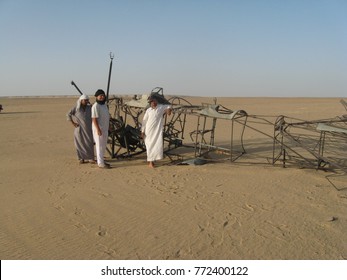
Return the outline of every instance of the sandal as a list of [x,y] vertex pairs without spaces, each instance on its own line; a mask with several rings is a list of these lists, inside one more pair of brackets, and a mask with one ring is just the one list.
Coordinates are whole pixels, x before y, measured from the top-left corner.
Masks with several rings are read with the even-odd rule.
[[98,165],[99,168],[104,169],[111,169],[111,166],[109,165],[105,165],[107,164],[99,166]]
[[79,164],[84,164],[86,162],[82,159],[80,159],[79,162]]
[[89,163],[94,164],[96,164],[98,162],[94,160],[89,160]]

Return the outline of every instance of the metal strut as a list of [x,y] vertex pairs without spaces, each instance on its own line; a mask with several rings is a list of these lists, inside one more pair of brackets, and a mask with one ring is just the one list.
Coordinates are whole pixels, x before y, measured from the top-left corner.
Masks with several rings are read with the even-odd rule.
[[71,81],[71,85],[73,85],[77,90],[80,94],[80,95],[84,95],[83,94],[81,91],[74,82],[75,81]]
[[111,77],[112,67],[114,55],[111,51],[110,54],[110,60],[111,58],[109,70],[108,82],[107,86],[106,101],[108,105],[109,102],[109,93],[110,83]]

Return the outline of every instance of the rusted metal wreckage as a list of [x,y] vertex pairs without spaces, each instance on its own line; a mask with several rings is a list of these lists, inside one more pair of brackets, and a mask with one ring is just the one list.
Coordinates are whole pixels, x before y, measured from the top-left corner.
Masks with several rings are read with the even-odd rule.
[[[241,156],[245,151],[242,142],[243,136],[239,135],[241,143],[241,151],[235,150],[234,141],[235,141],[234,128],[236,122],[242,125],[244,130],[247,119],[247,114],[244,110],[231,111],[221,105],[213,104],[192,105],[189,101],[180,97],[172,97],[166,100],[163,94],[163,89],[159,87],[152,90],[150,96],[154,96],[159,99],[159,103],[168,103],[172,105],[172,112],[171,116],[165,116],[165,120],[163,140],[165,147],[165,154],[170,157],[174,157],[183,158],[178,154],[171,153],[172,151],[182,146],[194,148],[194,155],[199,157],[212,150],[219,150],[229,154],[232,162]],[[128,157],[145,151],[145,147],[140,136],[141,122],[143,114],[148,106],[148,95],[144,95],[139,98],[135,97],[128,101],[124,102],[122,98],[113,97],[109,99],[109,107],[114,108],[112,118],[111,116],[110,145],[109,153],[113,157]],[[229,120],[231,125],[231,136],[229,148],[215,146],[215,132],[218,119]],[[191,140],[190,145],[185,145],[184,140],[186,137],[186,125],[188,116],[195,116],[197,120],[196,124],[196,128],[188,133]],[[116,103],[112,107],[112,102]],[[213,120],[208,123],[208,119]]]
[[[297,166],[301,168],[313,168],[332,172],[325,177],[338,189],[332,179],[342,178],[342,185],[347,183],[347,115],[326,119],[309,121],[297,119],[286,116],[266,116],[252,115],[243,110],[232,110],[216,103],[216,98],[213,104],[194,105],[185,99],[175,96],[167,100],[172,106],[172,116],[165,116],[164,135],[163,139],[165,154],[170,158],[171,162],[180,164],[191,157],[213,162],[221,160],[235,162],[240,159],[240,163],[251,163],[253,158],[252,154],[253,150],[252,143],[247,143],[248,151],[247,151],[244,137],[245,131],[250,130],[263,136],[264,143],[270,141],[272,147],[268,149],[268,155],[264,157],[268,163],[275,165],[279,163],[282,167]],[[144,113],[148,105],[148,94],[140,97],[135,96],[130,100],[124,102],[123,98],[112,97],[109,101],[110,109],[115,102],[111,123],[109,154],[114,158],[121,157],[131,157],[145,151],[145,146],[140,136],[141,122]],[[229,129],[227,141],[218,139],[217,133],[217,122],[223,122],[218,128],[223,130],[224,136]],[[160,96],[164,101],[163,88],[154,88],[150,95]],[[178,151],[183,147],[193,149],[193,153],[187,153],[185,148],[183,154]],[[262,143],[257,142],[257,147],[261,150]],[[249,156],[241,161],[241,156]],[[211,154],[220,155],[214,158]],[[190,130],[186,130],[188,123]]]
[[[172,164],[181,164],[187,162],[195,164],[225,160],[235,163],[252,164],[255,158],[263,157],[268,164],[286,166],[298,166],[302,168],[311,168],[327,171],[326,179],[338,190],[347,189],[347,115],[326,119],[309,121],[297,119],[285,116],[274,116],[252,115],[243,110],[231,110],[217,103],[216,97],[213,104],[192,105],[187,99],[177,96],[166,99],[163,92],[163,88],[157,87],[151,91],[150,95],[154,96],[162,103],[170,103],[172,107],[172,115],[165,116],[164,135],[164,152]],[[124,97],[109,96],[109,83],[108,81],[107,96],[107,102],[111,117],[110,124],[108,152],[112,158],[130,158],[146,151],[145,145],[141,136],[141,122],[145,111],[148,106],[148,95],[134,96],[126,101]],[[249,130],[260,136],[256,143],[249,141],[245,144],[244,133]],[[221,123],[218,128],[223,130],[224,139],[220,140],[217,133],[217,123]],[[347,102],[341,100],[342,105],[347,109]],[[226,130],[229,130],[229,138],[225,139]],[[82,94],[75,83],[70,83]],[[109,79],[111,71],[113,55],[111,61]],[[268,153],[260,153],[256,151],[265,151]]]

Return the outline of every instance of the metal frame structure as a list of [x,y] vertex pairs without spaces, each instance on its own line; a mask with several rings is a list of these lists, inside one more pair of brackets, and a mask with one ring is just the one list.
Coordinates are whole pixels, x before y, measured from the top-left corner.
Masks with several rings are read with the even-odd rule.
[[[192,131],[190,134],[191,139],[195,139],[194,143],[195,149],[195,156],[202,156],[212,151],[221,151],[225,154],[228,154],[230,161],[234,161],[247,152],[244,147],[243,138],[248,116],[244,110],[239,110],[233,111],[222,106],[223,105],[209,104],[204,104],[202,109],[195,113],[198,117],[196,130]],[[229,147],[217,146],[215,142],[215,135],[217,120],[226,120],[230,122],[230,138]],[[235,125],[240,123],[241,127],[241,131],[239,137],[240,148],[237,151],[235,148]],[[207,120],[210,118],[212,121],[210,128],[206,128]],[[206,135],[209,135],[209,141],[206,137]],[[202,120],[202,129],[201,126],[201,118]]]
[[[140,121],[140,117],[144,111],[144,107],[135,107],[123,102],[123,98],[112,97],[114,98],[110,98],[109,105],[109,110],[112,105],[114,106],[114,112],[110,119],[109,142],[109,147],[106,148],[108,152],[112,158],[125,157],[130,157],[134,155],[139,154],[145,151],[145,146],[143,141],[141,138],[141,134],[140,129],[141,125]],[[133,122],[131,125],[131,121]]]
[[[165,116],[164,133],[165,154],[169,156],[175,155],[171,151],[185,145],[184,141],[186,132],[185,128],[188,114],[197,118],[197,125],[196,130],[188,133],[193,142],[193,146],[188,146],[194,148],[195,156],[202,156],[212,151],[218,150],[230,154],[230,161],[234,161],[246,152],[243,143],[243,135],[247,118],[247,113],[242,110],[232,111],[220,105],[212,104],[193,105],[184,98],[177,97],[173,97],[167,100],[172,106],[172,112],[171,116]],[[127,102],[115,97],[110,99],[110,105],[114,100],[116,105],[114,113],[111,119],[110,141],[111,146],[108,150],[112,158],[121,157],[130,157],[145,151],[145,146],[140,136],[141,124],[141,118],[148,104],[146,95],[141,98],[135,97]],[[228,148],[217,146],[215,142],[215,131],[218,118],[219,119],[230,121],[231,127],[231,137],[230,144]],[[240,151],[235,150],[235,133],[234,128],[237,123],[242,125],[241,133],[239,137],[240,145]],[[158,87],[152,90],[151,94],[160,94],[164,99],[163,89]],[[207,128],[207,119],[212,119],[212,127]],[[121,153],[122,148],[127,150]],[[206,138],[209,133],[209,139]],[[132,123],[132,127],[129,123]]]

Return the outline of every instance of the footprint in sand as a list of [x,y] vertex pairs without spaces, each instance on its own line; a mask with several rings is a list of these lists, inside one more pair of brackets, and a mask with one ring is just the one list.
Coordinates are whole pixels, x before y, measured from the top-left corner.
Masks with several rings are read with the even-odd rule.
[[82,209],[75,208],[75,210],[74,214],[77,215],[81,215],[82,213]]
[[248,211],[253,212],[255,211],[255,210],[253,206],[249,204],[245,203],[244,207],[245,205],[245,207],[242,208],[246,210]]
[[97,234],[102,237],[106,235],[107,232],[106,229],[101,226],[99,226],[99,230]]
[[173,204],[171,200],[164,200],[163,202],[169,205],[172,205]]
[[347,199],[347,194],[338,194],[337,196],[338,198]]
[[50,188],[49,187],[46,191],[50,194],[49,195],[53,196],[52,195],[56,192]]
[[108,246],[101,244],[97,244],[97,246],[96,250],[100,252],[110,256],[114,258],[115,258],[116,252],[117,251],[113,249],[108,247]]
[[74,226],[79,229],[83,232],[89,232],[89,230],[84,224],[77,222]]
[[108,193],[101,193],[100,191],[99,195],[101,195],[103,197],[108,198],[112,198],[112,194]]
[[54,208],[60,211],[64,211],[64,207],[60,205],[53,205]]
[[63,193],[60,197],[61,200],[65,199],[68,195],[67,193]]
[[202,232],[206,229],[204,227],[199,224],[198,225],[200,232]]

